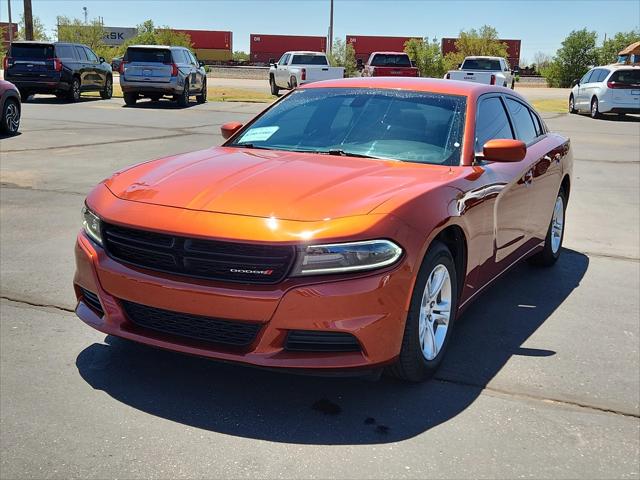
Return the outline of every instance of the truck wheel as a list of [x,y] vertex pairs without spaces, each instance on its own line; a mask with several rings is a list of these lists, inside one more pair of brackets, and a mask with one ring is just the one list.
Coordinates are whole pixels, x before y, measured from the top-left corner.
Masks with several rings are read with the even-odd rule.
[[103,90],[100,93],[101,98],[105,100],[111,99],[112,98],[113,88],[113,84],[112,79],[111,77],[107,77]]
[[126,105],[129,106],[133,106],[136,104],[138,96],[136,93],[124,93],[124,100]]
[[80,79],[76,77],[74,77],[71,84],[70,89],[68,93],[68,100],[72,102],[78,102],[80,99],[81,92],[80,91],[81,86],[80,83]]
[[512,80],[511,89],[514,90],[515,88],[515,80],[516,79]]
[[292,76],[290,79],[289,85],[292,90],[296,88],[297,88],[297,80],[295,76]]
[[196,96],[196,100],[198,104],[201,104],[207,102],[207,87],[206,78],[203,82],[203,86],[200,93]]
[[269,80],[270,86],[271,94],[275,96],[279,95],[279,87],[276,85],[275,80],[273,75],[271,75]]

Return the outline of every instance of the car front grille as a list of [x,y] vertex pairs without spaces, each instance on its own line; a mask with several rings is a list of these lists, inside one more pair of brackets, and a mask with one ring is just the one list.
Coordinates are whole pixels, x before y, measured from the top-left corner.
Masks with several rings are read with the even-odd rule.
[[103,223],[102,232],[104,246],[108,255],[114,259],[125,263],[162,272],[213,280],[258,284],[273,284],[282,280],[290,269],[295,257],[295,250],[294,246],[259,245],[189,238],[122,227]]
[[98,296],[98,295],[90,291],[80,287],[80,291],[82,295],[81,300],[88,306],[101,316],[103,316],[104,312]]
[[120,300],[128,319],[136,326],[174,336],[198,340],[210,343],[238,347],[246,347],[254,341],[262,324],[246,322],[226,320],[166,310],[127,301]]

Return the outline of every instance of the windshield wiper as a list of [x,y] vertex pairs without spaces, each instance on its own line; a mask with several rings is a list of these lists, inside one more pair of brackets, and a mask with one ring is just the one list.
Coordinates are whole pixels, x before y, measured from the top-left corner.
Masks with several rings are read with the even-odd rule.
[[258,146],[251,143],[240,143],[236,144],[228,145],[231,147],[243,148],[256,149],[268,150],[272,150],[274,149],[268,147],[262,146]]
[[318,151],[313,153],[332,155],[337,156],[354,157],[361,158],[382,159],[382,158],[369,155],[350,152],[340,149],[330,149],[327,151]]

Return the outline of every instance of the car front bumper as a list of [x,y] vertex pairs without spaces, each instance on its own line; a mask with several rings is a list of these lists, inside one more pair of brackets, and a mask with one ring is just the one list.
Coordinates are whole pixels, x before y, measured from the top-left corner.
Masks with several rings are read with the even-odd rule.
[[[192,281],[126,266],[111,259],[102,248],[90,240],[81,232],[78,236],[75,249],[76,269],[74,284],[78,300],[76,313],[85,323],[102,332],[157,347],[210,358],[270,368],[284,368],[321,373],[336,371],[358,373],[394,362],[400,351],[413,277],[405,257],[391,269],[348,278],[286,280],[282,285],[262,286]],[[259,332],[251,344],[240,349],[217,345],[143,328],[129,319],[123,306],[123,300],[175,312],[241,322],[260,323]],[[355,336],[360,346],[360,351],[290,351],[285,348],[288,333],[293,330],[328,332],[345,332]],[[100,315],[84,298],[82,288],[98,295],[104,314]]]

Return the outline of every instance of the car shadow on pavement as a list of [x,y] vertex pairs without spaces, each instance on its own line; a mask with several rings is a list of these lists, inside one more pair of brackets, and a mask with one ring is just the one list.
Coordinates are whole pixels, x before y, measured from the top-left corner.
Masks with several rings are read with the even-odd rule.
[[51,95],[47,95],[43,96],[39,95],[35,96],[31,95],[26,102],[23,99],[23,103],[35,104],[52,105],[59,104],[64,105],[72,103],[85,103],[97,101],[103,100],[99,97],[82,97],[76,102],[72,102],[65,98],[59,98],[55,96]]
[[172,110],[176,110],[187,109],[197,104],[191,101],[187,106],[181,106],[176,102],[172,100],[168,99],[161,99],[156,101],[144,99],[145,100],[139,100],[133,105],[129,105],[123,104],[123,108],[136,109],[149,109]]
[[603,114],[597,119],[605,121],[622,122],[640,122],[640,115],[632,115],[628,114],[623,116],[613,114]]
[[540,269],[524,264],[517,266],[476,301],[458,321],[448,354],[435,379],[421,384],[408,384],[386,377],[376,383],[354,378],[309,377],[238,366],[156,349],[110,336],[106,337],[104,344],[92,344],[77,356],[76,365],[82,378],[95,389],[103,391],[118,401],[152,415],[191,426],[230,435],[271,441],[304,444],[366,444],[396,442],[422,433],[460,414],[476,400],[484,387],[514,355],[541,357],[553,356],[555,352],[543,349],[523,348],[522,344],[538,329],[578,286],[588,268],[589,259],[580,253],[566,249],[554,268]]

